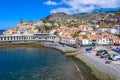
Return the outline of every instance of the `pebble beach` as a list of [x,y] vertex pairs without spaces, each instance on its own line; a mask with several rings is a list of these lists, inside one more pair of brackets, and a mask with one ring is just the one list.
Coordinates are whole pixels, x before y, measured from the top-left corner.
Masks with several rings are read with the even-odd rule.
[[92,67],[94,67],[99,70],[103,72],[104,73],[112,75],[117,79],[115,80],[120,80],[120,74],[119,76],[120,72],[120,64],[119,66],[120,61],[112,61],[112,63],[110,64],[106,64],[104,63],[108,60],[106,59],[105,59],[95,56],[97,50],[102,49],[104,49],[108,51],[110,53],[108,54],[113,54],[114,52],[106,47],[107,46],[98,46],[94,48],[95,49],[90,52],[86,52],[84,47],[77,49],[70,47],[65,45],[64,48],[61,44],[57,43],[46,42],[42,44],[45,45],[43,46],[55,48],[62,51],[63,52],[77,51],[78,54],[74,56],[78,59],[79,59],[87,64],[88,64]]
[[112,63],[110,64],[106,64],[104,63],[108,60],[106,59],[104,59],[97,56],[95,56],[96,51],[100,49],[104,49],[108,51],[110,53],[108,54],[113,54],[114,52],[109,49],[105,46],[104,47],[102,46],[98,46],[100,47],[96,47],[93,51],[89,52],[85,52],[85,50],[77,52],[80,53],[75,56],[75,57],[79,59],[92,66],[93,67],[94,67],[104,72],[112,75],[116,77],[116,80],[120,80],[120,63],[119,65],[120,61],[112,61]]

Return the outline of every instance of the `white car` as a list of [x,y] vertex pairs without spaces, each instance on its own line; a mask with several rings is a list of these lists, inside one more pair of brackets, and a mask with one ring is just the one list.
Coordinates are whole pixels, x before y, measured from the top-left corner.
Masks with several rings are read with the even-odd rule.
[[108,59],[114,60],[115,61],[120,60],[120,55],[116,54],[113,54],[109,56]]

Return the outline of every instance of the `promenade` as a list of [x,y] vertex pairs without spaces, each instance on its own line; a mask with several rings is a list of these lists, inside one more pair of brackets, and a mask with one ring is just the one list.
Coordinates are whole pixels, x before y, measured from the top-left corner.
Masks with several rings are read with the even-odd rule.
[[0,35],[0,43],[5,42],[15,42],[28,41],[54,41],[56,37],[57,36],[47,33],[40,33],[36,34],[32,34],[20,35]]

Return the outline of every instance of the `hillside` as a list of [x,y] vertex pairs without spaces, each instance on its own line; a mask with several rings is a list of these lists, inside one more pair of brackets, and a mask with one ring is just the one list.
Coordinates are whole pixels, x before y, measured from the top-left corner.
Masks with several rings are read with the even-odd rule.
[[73,27],[78,28],[79,26],[79,29],[81,25],[84,26],[90,26],[99,25],[101,27],[106,28],[104,27],[111,28],[112,28],[116,26],[116,25],[120,25],[120,9],[119,11],[113,12],[100,12],[85,14],[86,13],[82,14],[77,14],[71,15],[61,12],[63,13],[55,13],[48,16],[44,18],[37,22],[29,21],[21,21],[20,19],[20,24],[16,25],[16,27],[8,30],[3,33],[8,34],[26,34],[31,33],[29,34],[42,33],[48,33],[52,30],[56,28],[58,28],[62,26],[66,26],[70,28],[72,27],[73,29]]
[[102,27],[113,27],[120,24],[120,11],[112,12],[108,11],[110,12],[100,12],[85,14],[86,13],[82,14],[77,14],[71,15],[64,13],[55,13],[48,16],[47,17],[42,19],[42,21],[53,21],[58,23],[59,24],[70,26],[69,24],[71,24],[71,22],[77,25],[79,25],[83,23],[90,23],[95,24],[93,23],[98,24]]
[[108,13],[102,12],[104,13],[92,13],[86,14],[88,13],[84,14],[86,13],[82,14],[77,14],[71,15],[64,13],[55,13],[50,15],[45,18],[41,19],[44,20],[52,20],[55,21],[53,20],[58,21],[62,21],[63,20],[64,21],[69,19],[72,20],[79,20],[77,21],[82,20],[89,20],[87,19],[92,20],[94,20],[92,19],[96,20],[101,17],[103,17]]

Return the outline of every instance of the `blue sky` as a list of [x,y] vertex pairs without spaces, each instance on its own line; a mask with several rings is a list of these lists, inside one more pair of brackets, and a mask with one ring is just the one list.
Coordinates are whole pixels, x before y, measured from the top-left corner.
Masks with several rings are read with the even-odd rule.
[[86,13],[88,12],[92,12],[96,10],[107,10],[111,9],[114,10],[120,8],[120,0],[99,0],[99,3],[98,0],[0,0],[0,29],[7,29],[13,27],[17,24],[18,24],[20,19],[26,20],[30,20],[37,21],[44,17],[48,16],[51,13],[64,12],[70,14],[74,14],[86,12]]

